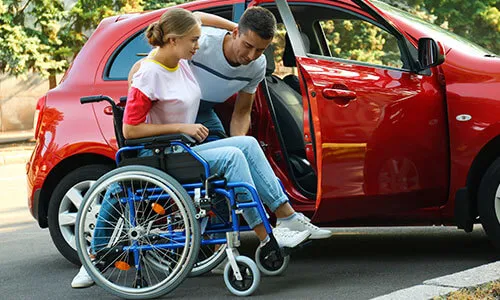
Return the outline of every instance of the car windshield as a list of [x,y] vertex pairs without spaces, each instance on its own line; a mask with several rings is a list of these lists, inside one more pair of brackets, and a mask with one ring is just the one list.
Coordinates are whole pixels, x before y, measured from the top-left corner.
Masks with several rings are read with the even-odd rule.
[[450,48],[459,48],[468,52],[471,53],[483,56],[494,56],[495,54],[488,50],[460,36],[450,32],[434,24],[429,23],[404,11],[377,0],[371,0],[370,2],[388,14],[399,19],[403,19],[409,22],[415,28],[423,32],[429,32],[430,37],[445,44]]

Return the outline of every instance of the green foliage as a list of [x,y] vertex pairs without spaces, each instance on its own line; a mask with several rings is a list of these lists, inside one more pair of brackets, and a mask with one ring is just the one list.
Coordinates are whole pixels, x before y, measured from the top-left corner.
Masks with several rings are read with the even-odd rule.
[[[51,76],[66,69],[70,61],[88,39],[90,35],[103,18],[119,14],[157,9],[187,2],[190,0],[79,0],[70,7],[64,7],[63,0],[0,0],[0,72],[19,76],[33,70],[45,76]],[[496,53],[500,53],[500,0],[383,0],[408,11],[424,19],[465,37]],[[399,66],[400,62],[396,44],[387,33],[365,22],[353,22],[357,20],[324,20],[324,25],[332,56],[392,66]],[[280,45],[284,43],[284,30],[282,34],[277,36]]]
[[184,0],[165,1],[157,0],[79,0],[70,7],[65,8],[63,0],[0,0],[0,72],[16,75],[21,75],[30,71],[34,71],[44,76],[53,76],[57,73],[62,72],[68,67],[70,61],[81,48],[102,19],[110,16],[160,8],[188,2]]
[[[39,71],[44,75],[49,75],[50,70],[59,71],[63,70],[65,63],[53,59],[52,54],[60,50],[61,42],[58,35],[63,14],[59,1],[41,0],[28,1],[24,4],[20,1],[7,0],[6,2],[0,1],[0,72],[7,72],[14,75],[24,74],[31,69]],[[31,19],[32,27],[24,26],[31,21],[27,17],[27,10]]]
[[400,52],[395,38],[386,32],[368,22],[357,19],[333,19],[335,20],[320,21],[320,26],[322,27],[329,45],[331,56],[336,57],[381,65],[396,67],[400,68],[402,64],[400,57]]
[[90,34],[102,19],[113,15],[144,10],[142,0],[78,0],[69,10],[65,10],[63,0],[0,0],[0,72],[8,73],[14,75],[21,75],[30,71],[34,71],[44,76],[53,76],[57,73],[64,71],[68,66],[69,62],[87,40]]
[[383,0],[383,1],[412,13],[443,28],[474,42],[495,53],[500,54],[500,0]]

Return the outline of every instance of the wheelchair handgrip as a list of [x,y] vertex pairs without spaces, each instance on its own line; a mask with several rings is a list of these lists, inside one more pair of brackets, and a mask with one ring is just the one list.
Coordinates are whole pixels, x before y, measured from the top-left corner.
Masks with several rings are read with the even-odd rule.
[[115,104],[112,98],[109,97],[104,95],[94,95],[92,96],[81,97],[80,100],[81,104],[93,103],[95,102],[106,101],[110,103],[114,108]]

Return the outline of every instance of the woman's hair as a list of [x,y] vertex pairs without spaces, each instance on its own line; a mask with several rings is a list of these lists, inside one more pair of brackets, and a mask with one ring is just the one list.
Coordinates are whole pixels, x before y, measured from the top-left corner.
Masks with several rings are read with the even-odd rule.
[[200,20],[190,11],[180,8],[171,8],[162,15],[159,21],[153,23],[146,29],[146,36],[150,45],[161,47],[167,43],[169,38],[181,37],[187,34],[192,30],[194,26],[201,24]]

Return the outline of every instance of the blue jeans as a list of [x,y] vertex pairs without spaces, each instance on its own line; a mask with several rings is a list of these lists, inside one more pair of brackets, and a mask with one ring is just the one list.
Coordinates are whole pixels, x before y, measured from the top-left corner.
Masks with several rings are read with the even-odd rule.
[[[288,200],[261,148],[256,139],[246,136],[239,136],[219,140],[195,146],[193,149],[209,163],[211,174],[219,173],[223,173],[229,182],[245,182],[255,187],[262,201],[273,212],[280,206]],[[107,229],[105,224],[113,217],[114,206],[118,203],[116,197],[110,197],[114,193],[120,192],[121,188],[116,184],[112,184],[106,193],[103,200],[93,237],[91,247],[93,252],[100,248],[105,247],[113,230]],[[243,215],[249,226],[252,228],[263,222],[256,208],[248,208],[243,210]],[[238,194],[238,201],[251,200],[251,195],[247,189],[241,188],[234,191]],[[141,156],[148,152],[144,151]]]
[[[245,182],[255,187],[263,203],[273,212],[280,206],[288,200],[259,144],[255,138],[246,136],[238,136],[218,140],[199,145],[192,148],[209,163],[211,174],[223,172],[229,182]],[[243,209],[243,215],[249,226],[253,228],[262,222],[261,218],[256,208]],[[235,193],[239,195],[238,200],[250,200],[251,196],[248,190],[243,188],[235,189]]]

